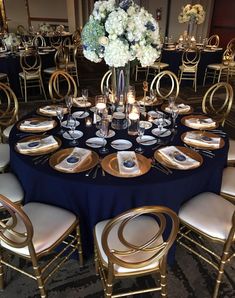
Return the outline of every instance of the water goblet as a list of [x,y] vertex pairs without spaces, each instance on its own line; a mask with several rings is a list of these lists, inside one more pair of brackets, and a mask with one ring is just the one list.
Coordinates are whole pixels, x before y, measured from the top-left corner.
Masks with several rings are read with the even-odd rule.
[[85,108],[86,111],[86,103],[88,99],[88,89],[82,89],[82,97]]
[[65,97],[65,102],[69,112],[69,115],[71,115],[71,110],[73,102],[73,99],[71,95]]
[[175,104],[175,97],[171,96],[170,96],[168,99],[169,108],[172,109],[172,108]]
[[58,134],[63,134],[64,131],[62,127],[62,122],[64,115],[64,111],[63,107],[60,106],[56,106],[56,114],[58,121],[59,119],[60,125],[60,131],[59,129]]
[[105,154],[109,152],[108,148],[105,147],[105,138],[108,136],[109,132],[109,120],[107,118],[103,118],[101,121],[100,126],[100,134],[103,139],[103,145],[99,151],[101,154]]
[[178,116],[179,112],[179,110],[177,106],[175,104],[172,108],[172,109],[171,113],[173,122],[172,123],[172,132],[173,132],[175,133],[177,129],[176,120]]
[[103,113],[105,112],[106,108],[106,99],[103,95],[99,95],[95,97],[96,116],[96,126],[99,130],[100,126],[100,122],[103,117]]
[[69,143],[71,146],[75,146],[78,145],[78,141],[76,139],[75,135],[76,123],[76,119],[72,117],[71,117],[68,122],[67,127],[71,130],[69,131],[68,132],[68,133],[72,139],[73,140]]
[[145,151],[144,150],[141,145],[141,141],[143,136],[145,132],[145,125],[139,121],[137,131],[138,129],[139,143],[139,147],[136,148],[135,151],[136,152],[140,154],[141,154]]

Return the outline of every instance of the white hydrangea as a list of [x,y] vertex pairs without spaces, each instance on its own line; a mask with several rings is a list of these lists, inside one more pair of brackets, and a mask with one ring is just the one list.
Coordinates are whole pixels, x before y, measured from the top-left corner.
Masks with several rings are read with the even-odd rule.
[[101,62],[102,60],[94,51],[84,50],[83,49],[83,53],[85,57],[86,58],[91,61],[97,63]]
[[128,45],[124,44],[120,39],[115,39],[117,40],[113,40],[106,46],[105,51],[104,59],[106,63],[110,66],[119,67],[123,67],[130,59],[130,54]]
[[105,28],[108,33],[112,35],[115,34],[119,36],[123,34],[125,29],[127,25],[127,20],[128,16],[126,12],[120,8],[110,13],[105,23]]
[[191,20],[195,20],[196,23],[199,24],[203,23],[205,19],[205,12],[201,4],[196,4],[194,5],[188,4],[184,7],[182,7],[182,12],[179,14],[178,19],[179,23],[183,23],[187,22]]
[[140,46],[137,52],[137,57],[140,62],[142,67],[146,67],[153,64],[155,61],[159,56],[159,54],[157,50],[152,47],[148,45],[149,46]]

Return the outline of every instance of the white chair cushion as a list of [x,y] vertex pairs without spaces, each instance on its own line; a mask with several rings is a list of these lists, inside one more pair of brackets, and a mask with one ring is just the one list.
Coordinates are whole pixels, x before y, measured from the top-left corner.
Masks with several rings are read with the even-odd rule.
[[[32,224],[34,232],[32,241],[36,252],[37,253],[41,252],[51,247],[58,239],[62,237],[75,221],[76,217],[73,213],[55,206],[39,203],[29,203],[22,207],[23,210],[29,218]],[[21,248],[15,248],[8,245],[5,242],[1,241],[1,245],[6,248],[14,252],[24,255],[29,256],[28,246]],[[25,232],[25,226],[21,220],[18,220],[15,230],[19,232]]]
[[235,161],[235,140],[230,139],[229,142],[229,146],[228,157],[228,161]]
[[186,72],[195,73],[196,69],[196,67],[195,66],[189,67],[191,66],[185,66],[181,65],[180,67],[179,65],[179,68],[182,72]]
[[51,74],[56,71],[56,67],[51,67],[44,69],[43,72]]
[[7,127],[3,130],[3,133],[4,137],[8,139],[10,134],[11,129],[12,129],[14,125],[14,124]]
[[155,63],[149,67],[153,68],[160,69],[158,68],[163,69],[169,67],[169,64],[161,62],[160,63],[156,62],[158,63]]
[[228,167],[224,169],[223,174],[222,180],[221,193],[227,194],[233,196],[234,196],[234,200],[235,198],[235,167]]
[[[159,227],[156,221],[150,217],[146,216],[141,216],[134,220],[129,223],[128,224],[124,231],[124,236],[130,243],[138,245],[142,244],[146,242],[152,238],[156,233],[158,231]],[[103,249],[101,242],[102,233],[105,227],[109,220],[104,221],[100,222],[95,226],[95,236],[97,241],[98,249],[100,252],[103,264],[106,266],[108,265],[108,259]],[[108,241],[109,247],[113,248],[120,250],[126,250],[126,246],[121,243],[117,235],[117,232],[119,225],[115,225],[109,234]],[[132,273],[144,270],[150,270],[158,267],[159,262],[155,261],[147,266],[137,269],[133,269],[122,267],[114,263],[114,270],[119,273]],[[147,253],[140,252],[127,256],[118,256],[123,260],[131,263],[135,262],[139,262],[143,261],[152,256],[152,253]],[[153,243],[154,245],[162,243],[163,241],[162,237],[159,237],[158,241]]]
[[[18,180],[14,174],[10,173],[2,173],[4,174],[0,174],[0,194],[4,195],[5,196],[10,200],[13,202],[19,202],[23,200],[24,194],[23,190]],[[0,206],[2,206],[1,203]]]
[[[30,80],[39,79],[39,74],[34,72],[31,73],[27,74],[26,75],[26,80]],[[20,72],[19,75],[22,79],[25,79],[24,73],[22,72]]]
[[0,144],[0,171],[1,171],[9,164],[10,160],[10,152],[9,145],[7,144]]
[[6,79],[7,78],[7,74],[3,73],[0,73],[0,79]]
[[225,199],[218,195],[209,192],[205,192],[198,195],[193,198],[187,202],[180,208],[179,215],[180,220],[202,232],[210,236],[218,239],[225,240],[229,233],[231,226],[233,213],[235,209],[234,205]]
[[227,68],[229,67],[222,64],[210,64],[206,67],[211,69],[218,70]]

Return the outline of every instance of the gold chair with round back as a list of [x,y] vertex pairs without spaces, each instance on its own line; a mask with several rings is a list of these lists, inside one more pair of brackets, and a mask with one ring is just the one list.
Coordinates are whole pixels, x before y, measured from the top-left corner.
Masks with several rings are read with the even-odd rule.
[[55,53],[54,58],[54,62],[55,66],[49,67],[44,69],[43,72],[47,75],[51,76],[53,72],[54,72],[57,70],[67,71],[67,68],[69,60],[68,53],[68,49],[62,46],[58,47]]
[[41,47],[46,47],[46,43],[45,38],[41,35],[38,35],[34,36],[34,37],[32,41],[33,44],[36,48]]
[[[157,291],[161,291],[161,297],[167,297],[167,274],[166,270],[167,260],[167,254],[175,239],[178,231],[179,221],[177,215],[171,209],[161,206],[146,206],[130,210],[123,213],[110,220],[107,220],[97,223],[94,229],[95,257],[96,270],[100,275],[104,289],[104,297],[122,297],[137,294]],[[113,286],[116,280],[123,278],[133,278],[143,275],[160,274],[160,286],[155,286],[151,288],[140,289],[125,293],[117,293],[113,294]],[[166,232],[166,225],[168,228],[169,233],[167,237],[164,232]]]
[[219,35],[215,34],[216,35],[213,35],[208,38],[207,45],[208,47],[212,47],[216,48],[219,47],[220,40]]
[[113,71],[109,70],[103,75],[101,82],[100,89],[101,89],[101,93],[104,94],[105,87],[106,88],[109,90],[109,93],[112,93],[111,84],[112,84],[111,80],[112,76],[112,72]]
[[232,86],[230,84],[223,82],[219,82],[209,88],[205,94],[202,101],[202,109],[203,113],[207,114],[213,118],[217,121],[223,126],[230,111],[232,107],[234,94]]
[[147,71],[146,77],[146,81],[148,81],[149,74],[150,75],[155,76],[156,74],[169,67],[169,64],[161,62],[161,56],[159,56],[156,60],[153,65],[148,66]]

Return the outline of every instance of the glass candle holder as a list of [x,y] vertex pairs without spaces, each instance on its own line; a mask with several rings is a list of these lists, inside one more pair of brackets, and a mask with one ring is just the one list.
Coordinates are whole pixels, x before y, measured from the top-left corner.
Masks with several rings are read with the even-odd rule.
[[85,120],[85,126],[87,127],[91,127],[92,125],[92,119],[89,117],[88,116]]
[[128,107],[128,134],[131,135],[137,135],[138,133],[138,125],[140,117],[140,108],[138,103],[136,102],[132,103],[134,104],[129,104]]

